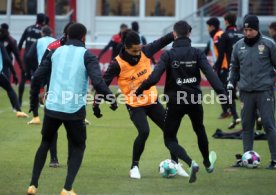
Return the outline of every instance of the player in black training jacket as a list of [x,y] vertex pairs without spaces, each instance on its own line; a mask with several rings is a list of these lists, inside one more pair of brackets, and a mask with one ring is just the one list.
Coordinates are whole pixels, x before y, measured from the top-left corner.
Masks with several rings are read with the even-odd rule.
[[[218,55],[217,60],[214,65],[213,68],[217,71],[220,78],[224,85],[225,89],[226,89],[228,74],[229,76],[229,70],[233,45],[244,36],[240,31],[238,31],[236,24],[236,15],[232,13],[229,13],[224,16],[224,21],[226,28],[225,32],[222,34],[218,41]],[[234,98],[235,98],[236,91],[232,89],[232,93],[231,97],[234,97],[232,100],[232,104],[230,105],[229,106],[233,119],[231,123],[230,123],[228,127],[229,129],[233,129],[236,125],[240,123],[240,119],[238,115]],[[226,56],[227,65],[227,69],[226,67],[222,67],[224,56]]]
[[189,157],[184,148],[181,147],[177,142],[177,137],[176,137],[181,121],[185,114],[187,114],[191,120],[193,128],[198,138],[198,145],[203,158],[203,163],[208,173],[213,172],[216,159],[216,153],[212,151],[209,155],[208,140],[203,122],[203,108],[201,102],[201,96],[202,92],[200,88],[200,83],[201,79],[200,70],[204,73],[211,85],[218,94],[226,94],[224,87],[216,74],[215,74],[204,53],[198,49],[191,47],[191,40],[188,38],[192,29],[188,23],[184,21],[180,21],[174,24],[174,32],[175,40],[173,44],[173,48],[163,54],[154,70],[147,80],[146,79],[136,91],[136,95],[141,95],[143,91],[156,84],[159,80],[164,72],[166,71],[165,93],[169,99],[166,110],[164,134],[165,144],[170,151],[179,158],[183,160],[190,168],[191,172],[189,182],[192,183],[196,181],[196,173],[198,172],[199,168],[198,164]]
[[41,30],[45,20],[45,15],[42,13],[38,13],[40,14],[37,14],[36,24],[29,26],[25,29],[20,39],[18,46],[19,51],[21,51],[23,44],[25,41],[24,59],[23,59],[25,67],[25,75],[22,74],[21,77],[21,81],[19,85],[19,90],[18,92],[20,106],[22,104],[22,100],[24,92],[25,84],[26,80],[31,80],[32,73],[36,70],[37,66],[38,65],[28,64],[27,65],[26,59],[26,55],[32,44],[37,41],[37,39],[41,38]]

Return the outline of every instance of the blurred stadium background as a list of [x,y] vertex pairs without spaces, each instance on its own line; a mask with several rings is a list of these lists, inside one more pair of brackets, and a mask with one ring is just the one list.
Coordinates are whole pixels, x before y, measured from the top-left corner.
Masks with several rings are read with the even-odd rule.
[[[59,38],[63,31],[64,26],[70,21],[75,21],[83,23],[88,29],[86,40],[86,46],[97,56],[100,51],[109,41],[113,35],[119,32],[119,26],[124,23],[131,27],[131,22],[138,21],[140,28],[140,33],[145,36],[148,42],[152,41],[166,33],[171,31],[173,24],[177,21],[182,19],[191,24],[193,29],[191,37],[194,47],[204,48],[209,38],[206,22],[210,17],[214,16],[218,17],[221,22],[221,28],[224,29],[223,15],[228,12],[237,13],[238,19],[237,25],[241,28],[243,17],[248,14],[254,14],[258,16],[260,20],[260,27],[263,34],[268,35],[268,26],[272,21],[276,21],[276,0],[179,0],[0,0],[0,23],[6,23],[10,26],[9,30],[11,35],[18,41],[26,27],[35,23],[37,13],[44,13],[51,19],[49,24],[53,31],[55,37]],[[109,66],[111,51],[105,53],[101,59],[100,64],[103,72]],[[160,52],[156,54],[155,59],[159,60]]]
[[208,38],[208,34],[205,22],[209,17],[213,16],[220,17],[222,30],[224,29],[223,20],[223,15],[230,10],[238,15],[238,24],[240,25],[243,17],[247,14],[253,14],[258,15],[261,22],[261,29],[264,34],[267,34],[268,24],[276,19],[276,0],[184,0],[91,0],[0,0],[0,23],[7,22],[10,26],[11,35],[18,40],[26,27],[34,23],[36,13],[44,13],[50,17],[50,25],[55,31],[55,35],[59,37],[65,24],[70,20],[74,20],[85,24],[88,29],[87,41],[90,48],[101,48],[110,40],[111,36],[119,31],[120,24],[124,23],[130,26],[132,21],[138,21],[140,25],[140,31],[150,42],[171,29],[174,22],[181,19],[186,20],[192,24],[193,30],[192,39],[194,43],[206,43]]

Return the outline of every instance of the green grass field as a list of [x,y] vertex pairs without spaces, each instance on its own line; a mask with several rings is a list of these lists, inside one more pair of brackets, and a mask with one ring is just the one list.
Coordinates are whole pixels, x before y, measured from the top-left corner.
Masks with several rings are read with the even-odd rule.
[[[220,105],[205,105],[205,124],[209,139],[209,149],[217,151],[218,159],[214,173],[210,174],[206,172],[202,163],[202,158],[198,149],[195,135],[192,130],[190,121],[186,117],[182,122],[178,137],[179,141],[186,149],[193,159],[197,161],[200,166],[197,183],[188,184],[188,178],[178,177],[168,179],[162,178],[157,171],[159,163],[163,160],[169,158],[169,154],[163,143],[162,133],[154,123],[150,122],[151,130],[150,135],[140,162],[141,180],[132,180],[128,176],[131,160],[133,141],[136,135],[136,130],[131,121],[124,105],[120,105],[117,111],[113,112],[105,105],[101,105],[103,117],[97,120],[92,113],[91,106],[87,106],[87,117],[92,123],[87,129],[87,143],[84,160],[74,184],[74,188],[78,195],[122,195],[128,195],[139,194],[143,195],[160,194],[200,194],[209,195],[240,194],[244,195],[251,194],[276,194],[276,172],[264,169],[269,164],[270,158],[267,141],[255,141],[254,148],[261,156],[261,166],[257,169],[240,168],[236,169],[230,167],[235,161],[234,154],[242,152],[242,140],[227,140],[215,139],[211,137],[217,127],[226,130],[231,119],[218,120],[217,118],[221,111]],[[0,177],[1,195],[20,195],[25,194],[30,181],[34,156],[41,139],[40,131],[42,126],[29,126],[25,124],[31,119],[17,119],[11,109],[9,101],[4,90],[0,88]],[[58,150],[58,156],[61,166],[60,168],[49,168],[49,157],[46,163],[39,182],[39,195],[58,195],[63,187],[66,175],[67,143],[64,127],[59,129]],[[27,87],[22,110],[27,112],[29,108],[28,103],[28,89]],[[43,112],[40,108],[40,116],[43,117]],[[209,90],[204,90],[206,94]],[[184,168],[188,168],[185,163]]]

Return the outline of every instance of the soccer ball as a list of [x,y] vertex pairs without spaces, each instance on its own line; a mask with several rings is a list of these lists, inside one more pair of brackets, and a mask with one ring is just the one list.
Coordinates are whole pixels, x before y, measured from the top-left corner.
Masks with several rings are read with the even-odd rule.
[[257,168],[260,164],[260,157],[258,153],[254,151],[249,151],[245,152],[242,156],[242,160],[243,166],[247,167],[248,168]]
[[170,159],[167,159],[163,161],[159,164],[159,171],[160,175],[161,175],[166,178],[174,177],[177,173],[178,164],[174,161]]

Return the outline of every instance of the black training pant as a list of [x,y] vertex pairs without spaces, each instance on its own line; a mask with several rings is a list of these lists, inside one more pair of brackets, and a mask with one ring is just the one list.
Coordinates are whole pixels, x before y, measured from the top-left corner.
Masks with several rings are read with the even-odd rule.
[[21,73],[21,80],[19,84],[18,92],[19,104],[22,105],[23,96],[24,92],[25,86],[26,81],[31,81],[31,78],[38,66],[36,65],[31,64],[27,63],[26,56],[27,51],[25,51],[24,56],[25,73],[25,75],[22,75]]
[[11,104],[14,109],[16,109],[16,111],[21,111],[18,100],[17,96],[10,83],[6,76],[5,76],[3,72],[0,72],[0,87],[4,88],[4,90],[6,90],[8,96]]
[[[158,102],[155,103],[147,106],[136,107],[132,107],[128,105],[127,106],[130,116],[131,119],[138,131],[138,135],[135,140],[133,145],[133,149],[132,162],[138,162],[144,150],[146,141],[149,135],[150,130],[149,125],[147,119],[147,115],[163,132],[164,126],[164,121],[165,111],[162,105]],[[175,161],[178,162],[178,160],[175,156],[171,154],[171,158]]]
[[164,135],[165,143],[167,147],[171,152],[190,166],[192,161],[192,160],[186,152],[184,148],[179,145],[177,141],[177,134],[183,117],[186,113],[188,115],[192,123],[193,129],[197,136],[198,146],[202,155],[204,160],[203,162],[206,167],[210,167],[210,163],[208,157],[209,155],[208,140],[203,122],[203,108],[201,104],[168,104],[166,110],[165,122]]
[[43,122],[42,133],[42,140],[40,145],[36,153],[34,163],[32,176],[31,185],[38,186],[38,180],[45,163],[47,156],[48,151],[54,136],[58,133],[56,132],[63,123],[67,132],[67,137],[70,141],[71,146],[70,157],[68,160],[68,164],[67,175],[64,187],[67,190],[71,190],[75,178],[81,165],[85,148],[86,136],[86,128],[84,120],[61,120],[56,118],[50,117],[45,114]]

